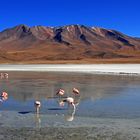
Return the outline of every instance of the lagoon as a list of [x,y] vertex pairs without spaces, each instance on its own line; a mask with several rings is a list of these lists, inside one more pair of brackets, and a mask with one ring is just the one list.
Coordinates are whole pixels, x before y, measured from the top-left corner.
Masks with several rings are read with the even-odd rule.
[[[84,132],[84,130],[90,129],[94,127],[96,131],[95,134],[100,132],[100,136],[105,135],[112,138],[114,133],[122,133],[123,135],[132,134],[130,138],[135,137],[140,138],[139,134],[140,116],[140,93],[139,95],[140,87],[140,76],[132,75],[115,75],[83,73],[71,72],[49,72],[35,71],[37,72],[29,71],[6,71],[9,75],[8,79],[0,79],[0,92],[5,91],[9,94],[8,99],[0,104],[0,125],[4,128],[9,131],[10,128],[15,129],[21,129],[25,128],[25,133],[28,128],[35,130],[38,129],[60,128],[61,129],[65,128],[75,130],[73,129],[78,128],[78,133]],[[66,95],[64,96],[70,96],[74,97],[77,102],[76,110],[74,113],[72,108],[69,109],[66,104],[63,108],[58,105],[59,99],[56,95],[56,93],[59,88],[65,89]],[[36,115],[34,105],[35,100],[41,101],[41,108],[39,117]],[[80,97],[75,97],[72,94],[72,89],[74,86],[80,90]],[[111,134],[111,136],[108,135],[108,130]],[[86,136],[85,137],[90,136],[90,133]],[[87,128],[82,130],[81,128]],[[91,136],[95,137],[96,135]]]

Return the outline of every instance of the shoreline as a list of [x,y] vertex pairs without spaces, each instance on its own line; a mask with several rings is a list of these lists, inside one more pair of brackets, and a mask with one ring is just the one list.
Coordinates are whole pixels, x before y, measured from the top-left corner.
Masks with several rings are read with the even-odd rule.
[[123,129],[115,129],[111,127],[107,127],[105,126],[103,127],[86,127],[68,128],[55,128],[51,127],[39,128],[17,128],[1,127],[0,134],[0,140],[12,140],[10,139],[19,140],[41,140],[138,140],[140,139],[139,130],[135,131],[137,132],[131,131],[127,131]]
[[1,127],[0,134],[0,140],[12,140],[10,139],[19,140],[59,140],[139,140],[140,137],[139,132],[140,131],[133,132],[122,130],[124,129],[117,130],[113,128],[109,128],[105,126],[101,128],[99,127],[87,127],[69,128],[48,128],[50,127],[43,128],[15,128]]
[[[78,139],[76,140],[87,139],[96,139],[105,140],[109,139],[116,140],[138,140],[140,137],[140,127],[139,129],[140,120],[139,118],[135,119],[123,119],[99,118],[95,118],[83,117],[77,116],[74,121],[65,123],[61,118],[65,116],[59,116],[44,114],[40,115],[40,121],[35,122],[35,114],[33,113],[26,114],[22,115],[14,111],[2,111],[1,113],[0,111],[1,116],[0,117],[0,127],[1,125],[0,134],[0,140],[6,139],[4,140],[15,139],[13,140],[23,139],[37,139],[42,140],[46,139],[53,140],[64,139],[69,140],[73,140]],[[32,125],[34,126],[36,127],[32,127]]]
[[18,64],[0,64],[0,71],[30,71],[39,72],[37,71],[44,72],[73,72],[84,73],[101,74],[118,75],[116,74],[123,75],[140,75],[140,64],[22,64],[24,65]]

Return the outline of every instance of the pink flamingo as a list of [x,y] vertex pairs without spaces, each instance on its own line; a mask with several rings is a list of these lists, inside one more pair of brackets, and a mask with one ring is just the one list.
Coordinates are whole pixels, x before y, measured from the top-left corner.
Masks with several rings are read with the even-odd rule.
[[78,89],[77,88],[73,88],[73,94],[75,95],[79,95],[80,93]]
[[0,73],[0,78],[3,79],[8,79],[8,73]]
[[0,96],[1,98],[0,97],[0,102],[2,102],[8,99],[8,93],[6,92],[2,92]]
[[4,76],[7,80],[8,78],[8,73],[4,73]]
[[0,78],[3,79],[4,78],[4,74],[2,73],[0,73]]
[[1,97],[7,97],[8,95],[8,93],[4,91],[3,93],[2,91]]
[[39,114],[39,110],[41,106],[41,102],[39,101],[35,101],[34,104],[36,109],[36,113]]
[[62,89],[59,89],[56,94],[56,95],[60,96],[59,97],[64,95],[65,93],[66,92]]
[[67,102],[69,106],[72,105],[75,111],[75,107],[74,100],[72,97],[67,97],[67,98],[63,100],[59,103],[61,105],[59,106],[64,106],[64,103]]

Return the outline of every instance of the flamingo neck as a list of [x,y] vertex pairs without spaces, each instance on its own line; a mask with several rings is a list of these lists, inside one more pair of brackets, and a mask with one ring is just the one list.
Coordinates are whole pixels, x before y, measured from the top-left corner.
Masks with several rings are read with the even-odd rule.
[[74,103],[71,103],[74,109],[74,112],[76,108]]

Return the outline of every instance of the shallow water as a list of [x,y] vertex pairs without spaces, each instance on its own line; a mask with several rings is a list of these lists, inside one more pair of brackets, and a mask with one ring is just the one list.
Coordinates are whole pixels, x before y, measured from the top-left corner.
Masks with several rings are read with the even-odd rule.
[[[0,79],[0,92],[5,91],[9,94],[8,99],[0,104],[0,108],[1,112],[9,111],[11,115],[13,111],[17,113],[19,118],[23,115],[23,116],[30,120],[32,115],[35,114],[34,101],[39,99],[41,102],[41,107],[40,114],[44,120],[47,119],[47,125],[55,122],[55,125],[58,126],[67,125],[65,121],[74,121],[73,125],[85,123],[83,118],[88,118],[89,125],[92,118],[103,118],[126,119],[136,119],[140,118],[140,108],[139,110],[140,102],[140,76],[130,76],[122,75],[118,76],[112,75],[100,75],[86,74],[74,73],[64,72],[66,73],[58,72],[8,72],[9,75],[9,79]],[[77,104],[75,113],[72,107],[68,108],[68,106],[60,107],[59,104],[60,98],[56,97],[56,93],[59,88],[65,89],[66,95],[64,96],[70,96],[74,97]],[[72,88],[75,87],[80,90],[80,97],[76,97],[72,95]],[[1,120],[6,120],[5,115],[4,116]],[[30,119],[26,117],[30,115]],[[28,125],[27,121],[26,123],[27,127]]]

